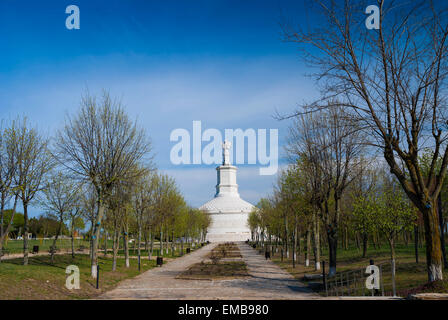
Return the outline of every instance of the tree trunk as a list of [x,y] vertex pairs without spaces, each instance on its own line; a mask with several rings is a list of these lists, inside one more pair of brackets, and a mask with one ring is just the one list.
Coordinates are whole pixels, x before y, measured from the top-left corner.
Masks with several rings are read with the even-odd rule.
[[381,249],[381,241],[380,237],[378,233],[374,233],[373,238],[376,239],[375,242],[376,246],[375,244],[375,249]]
[[346,226],[345,229],[345,250],[348,250],[349,248],[349,233],[348,226]]
[[264,237],[265,239],[264,235],[264,231],[262,231],[261,234],[261,247],[264,248]]
[[90,231],[89,248],[89,254],[91,260],[93,256],[93,238],[94,226],[95,222],[93,218],[91,221],[90,219],[91,226]]
[[168,255],[169,253],[169,237],[168,232],[165,228],[166,233],[165,231],[165,254]]
[[429,208],[424,207],[423,217],[425,228],[426,256],[427,267],[428,277],[428,281],[431,282],[438,280],[443,280],[442,265],[442,256],[438,217],[437,206],[433,205],[430,205]]
[[390,248],[391,252],[391,264],[392,282],[392,289],[395,297],[396,290],[395,275],[396,277],[395,256],[395,252],[394,239],[392,238],[393,239],[389,239]]
[[403,242],[406,247],[408,246],[408,238],[407,233],[404,229],[403,232]]
[[141,266],[141,251],[140,247],[141,237],[141,223],[139,223],[138,230],[138,241],[137,246],[138,262],[138,268],[140,272]]
[[363,251],[362,258],[365,258],[366,256],[368,240],[368,234],[364,232],[362,235],[362,239]]
[[24,219],[24,223],[23,250],[24,255],[23,260],[23,265],[28,265],[28,232],[29,228],[28,221],[28,210],[27,212],[28,207],[28,203],[25,201],[24,203],[23,201]]
[[313,226],[314,240],[313,247],[315,262],[315,271],[320,270],[320,241],[319,228],[319,224],[317,218],[317,213],[313,213]]
[[74,234],[75,228],[74,223],[75,225],[75,220],[74,216],[72,216],[71,227],[71,248],[72,256],[73,260],[75,256],[74,243]]
[[328,276],[332,276],[336,274],[336,266],[337,246],[337,231],[330,226],[327,226],[327,234],[329,249],[329,271]]
[[305,266],[308,267],[310,263],[311,244],[311,224],[308,224],[306,234],[306,243],[305,260]]
[[113,240],[113,260],[112,271],[116,271],[117,263],[117,259],[119,247],[119,231],[117,230],[114,231]]
[[148,235],[146,231],[144,233],[145,249],[146,253],[148,250]]
[[4,235],[4,211],[6,199],[6,195],[5,192],[3,192],[1,197],[0,210],[0,263],[3,255],[3,239],[5,238]]
[[376,233],[372,234],[371,238],[373,246],[374,249],[377,250],[377,239],[375,234]]
[[100,232],[100,227],[101,223],[104,213],[105,207],[103,203],[103,199],[100,192],[98,191],[97,190],[99,197],[98,195],[97,208],[97,214],[95,219],[95,223],[93,226],[92,238],[92,242],[91,267],[91,274],[92,278],[96,278],[97,276],[98,253],[98,248]]
[[419,239],[419,235],[418,226],[417,223],[414,227],[414,243],[415,259],[417,265],[419,262],[418,249]]
[[151,231],[150,234],[150,249],[148,257],[148,260],[151,260],[153,254],[154,242],[154,232]]
[[160,231],[160,247],[159,256],[163,256],[163,231]]
[[345,228],[341,228],[341,231],[339,235],[338,236],[338,240],[340,237],[341,241],[338,241],[339,247],[339,249],[343,250],[345,247]]
[[51,256],[51,264],[55,263],[54,262],[54,257],[56,246],[57,241],[58,237],[61,232],[63,220],[62,215],[61,215],[58,227],[57,232],[53,241],[53,244],[51,250],[50,248]]
[[357,232],[356,231],[355,238],[356,246],[359,252],[360,248],[359,233]]
[[292,262],[293,268],[295,268],[296,260],[296,240],[297,224],[294,228],[293,232],[292,249]]
[[128,238],[127,229],[126,227],[123,237],[123,246],[125,258],[125,264],[126,268],[128,268],[130,267],[129,258],[129,251]]
[[285,250],[287,260],[289,258],[288,241],[288,223],[287,218],[285,213],[284,217],[285,237],[284,235],[285,245]]
[[425,238],[425,234],[424,227],[423,228],[419,227],[419,248],[423,248],[424,243],[423,239]]
[[438,212],[439,218],[440,234],[441,248],[442,252],[442,256],[444,267],[444,268],[448,268],[448,262],[446,256],[445,244],[444,227],[443,211],[442,204],[441,193],[439,193],[438,200]]
[[[9,223],[7,226],[6,230],[3,230],[1,235],[0,236],[0,263],[2,258],[3,253],[3,249],[5,245],[6,237],[7,239],[10,229],[11,225],[12,227],[14,216],[15,216],[18,199],[18,195],[16,193],[14,200],[13,208],[12,209],[11,218]],[[3,219],[2,221],[2,227],[3,225]]]
[[107,240],[108,236],[108,233],[105,229],[105,233],[104,231],[105,235],[104,244],[104,255],[106,258],[107,254],[107,249],[108,249],[107,244],[108,238]]

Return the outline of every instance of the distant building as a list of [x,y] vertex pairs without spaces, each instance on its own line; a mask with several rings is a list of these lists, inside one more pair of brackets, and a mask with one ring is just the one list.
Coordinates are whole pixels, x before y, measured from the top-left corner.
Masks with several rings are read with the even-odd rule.
[[211,224],[207,232],[207,240],[211,242],[238,241],[245,241],[250,238],[250,230],[248,226],[248,216],[254,207],[252,204],[240,198],[238,191],[238,185],[236,179],[237,167],[230,165],[229,154],[230,142],[223,142],[223,161],[222,165],[216,168],[217,172],[217,178],[216,193],[214,198],[203,205],[199,208],[209,214],[211,218]]

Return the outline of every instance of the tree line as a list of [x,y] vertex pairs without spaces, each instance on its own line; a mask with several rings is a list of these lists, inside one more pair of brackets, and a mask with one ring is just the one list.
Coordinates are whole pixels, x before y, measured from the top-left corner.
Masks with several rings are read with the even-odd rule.
[[[307,243],[313,243],[316,269],[320,268],[319,246],[324,235],[329,251],[330,275],[336,271],[338,242],[354,231],[366,243],[369,234],[375,242],[377,234],[381,233],[389,242],[393,261],[395,240],[398,234],[407,235],[414,226],[415,236],[419,234],[418,229],[423,228],[428,278],[430,282],[443,279],[443,268],[446,261],[444,231],[447,225],[442,213],[446,173],[448,165],[447,96],[447,66],[448,8],[445,2],[419,1],[397,5],[392,1],[378,0],[379,16],[379,30],[366,29],[364,12],[369,1],[313,1],[309,8],[318,22],[307,28],[294,25],[291,19],[281,24],[284,41],[296,44],[301,52],[301,57],[313,70],[312,76],[320,90],[319,98],[304,103],[292,114],[276,114],[279,120],[293,120],[287,150],[290,165],[281,176],[271,199],[260,203],[261,211],[252,214],[251,225],[260,237],[270,226],[285,243],[298,241],[297,221],[306,235]],[[276,222],[265,223],[265,212],[278,211]]]
[[23,264],[28,265],[28,235],[32,226],[28,213],[29,204],[37,205],[57,222],[53,246],[50,251],[53,262],[56,240],[67,227],[72,239],[72,255],[74,256],[73,235],[80,218],[90,225],[88,235],[90,242],[91,276],[96,277],[98,259],[99,241],[102,235],[112,238],[113,248],[114,270],[117,262],[119,242],[123,240],[126,263],[129,267],[129,255],[128,246],[130,231],[137,239],[140,260],[140,245],[142,239],[151,244],[150,260],[155,237],[159,240],[161,248],[177,241],[204,241],[207,228],[210,222],[208,216],[203,212],[188,206],[172,178],[157,171],[153,163],[151,142],[144,129],[127,115],[120,101],[111,98],[109,92],[104,92],[100,98],[87,94],[82,97],[79,110],[67,116],[63,127],[50,140],[29,124],[27,118],[18,118],[12,121],[2,121],[0,132],[0,258],[6,239],[14,227],[14,218],[20,201],[23,211]]

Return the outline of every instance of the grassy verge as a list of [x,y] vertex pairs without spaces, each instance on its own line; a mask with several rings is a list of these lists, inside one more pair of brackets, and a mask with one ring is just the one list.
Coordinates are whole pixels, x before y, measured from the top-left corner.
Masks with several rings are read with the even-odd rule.
[[[55,262],[52,266],[49,256],[41,256],[31,257],[28,266],[22,266],[23,259],[16,259],[3,261],[0,265],[0,299],[83,299],[94,298],[102,293],[111,289],[117,285],[119,281],[139,275],[137,264],[131,262],[131,267],[125,268],[123,259],[118,260],[117,270],[112,273],[112,258],[99,257],[100,270],[99,285],[100,289],[96,290],[96,280],[90,277],[90,262],[89,255],[76,255],[74,259],[69,255],[59,255],[55,257]],[[68,290],[65,286],[67,274],[65,274],[66,267],[70,265],[75,265],[79,267],[80,273],[80,290]],[[155,267],[155,261],[150,261],[146,260],[142,262],[142,272]]]
[[[414,246],[410,245],[399,244],[396,248],[396,281],[397,295],[405,297],[410,293],[429,292],[448,293],[448,281],[442,281],[429,285],[427,283],[427,277],[424,248],[419,248],[419,263],[415,263]],[[351,271],[365,269],[369,264],[370,259],[374,260],[375,265],[383,263],[387,264],[390,263],[390,252],[388,246],[384,245],[379,248],[368,247],[366,258],[362,258],[362,252],[355,247],[352,247],[346,250],[338,248],[337,267],[337,272]],[[310,266],[305,268],[304,263],[304,255],[299,255],[295,268],[293,268],[291,254],[288,260],[285,256],[281,262],[281,256],[280,251],[271,256],[272,261],[291,274],[296,278],[303,281],[304,275],[321,274],[322,271],[315,271],[314,266],[313,255],[311,255]],[[391,273],[386,270],[383,275],[385,295],[392,295]],[[322,280],[313,280],[308,283],[310,287],[317,291],[321,290],[321,287],[314,284]],[[321,260],[328,261],[328,252],[323,249]],[[445,279],[448,278],[448,272],[444,272]],[[325,294],[321,291],[318,293]]]
[[[143,272],[155,267],[156,262],[154,257],[150,261],[142,252],[141,272],[138,271],[138,267],[136,259],[131,259],[129,268],[125,268],[124,259],[120,258],[117,261],[117,270],[112,273],[112,259],[110,251],[108,256],[104,257],[102,253],[99,254],[100,275],[99,280],[99,289],[96,289],[96,279],[90,278],[90,259],[88,254],[77,254],[73,260],[70,254],[64,255],[56,255],[54,264],[50,264],[50,255],[34,256],[29,257],[29,266],[23,266],[23,258],[4,260],[0,263],[0,299],[33,300],[38,299],[85,299],[94,298],[107,291],[111,290],[122,280],[134,277]],[[77,265],[80,271],[80,290],[68,290],[65,286],[67,275],[65,271],[68,265]],[[165,262],[181,255],[178,250],[174,258],[171,254],[165,255],[167,258]]]

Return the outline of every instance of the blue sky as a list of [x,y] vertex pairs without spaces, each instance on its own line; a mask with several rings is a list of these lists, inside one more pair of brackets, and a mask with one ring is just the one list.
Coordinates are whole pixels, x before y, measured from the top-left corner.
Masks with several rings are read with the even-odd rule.
[[[76,112],[82,94],[87,87],[91,93],[100,94],[103,88],[121,99],[131,117],[136,118],[152,139],[157,167],[175,178],[190,205],[198,206],[212,198],[216,181],[215,165],[173,166],[169,158],[170,149],[175,144],[169,141],[170,132],[178,127],[192,130],[192,120],[201,120],[203,128],[230,129],[262,128],[279,130],[280,153],[287,133],[289,122],[279,122],[271,117],[276,109],[286,113],[292,111],[298,103],[311,99],[316,93],[312,81],[305,77],[306,69],[300,61],[296,47],[292,44],[282,42],[279,24],[283,16],[305,25],[310,19],[304,1],[275,0],[257,1],[210,0],[156,1],[143,0],[101,1],[46,1],[0,0],[0,110],[3,118],[14,118],[18,115],[26,115],[41,131],[50,136],[63,125],[65,114]],[[257,165],[246,165],[239,168],[238,180],[241,196],[254,204],[271,191],[275,176],[259,176]],[[70,3],[80,7],[81,30],[65,29],[66,8]],[[40,208],[32,208],[33,216],[41,212]]]

